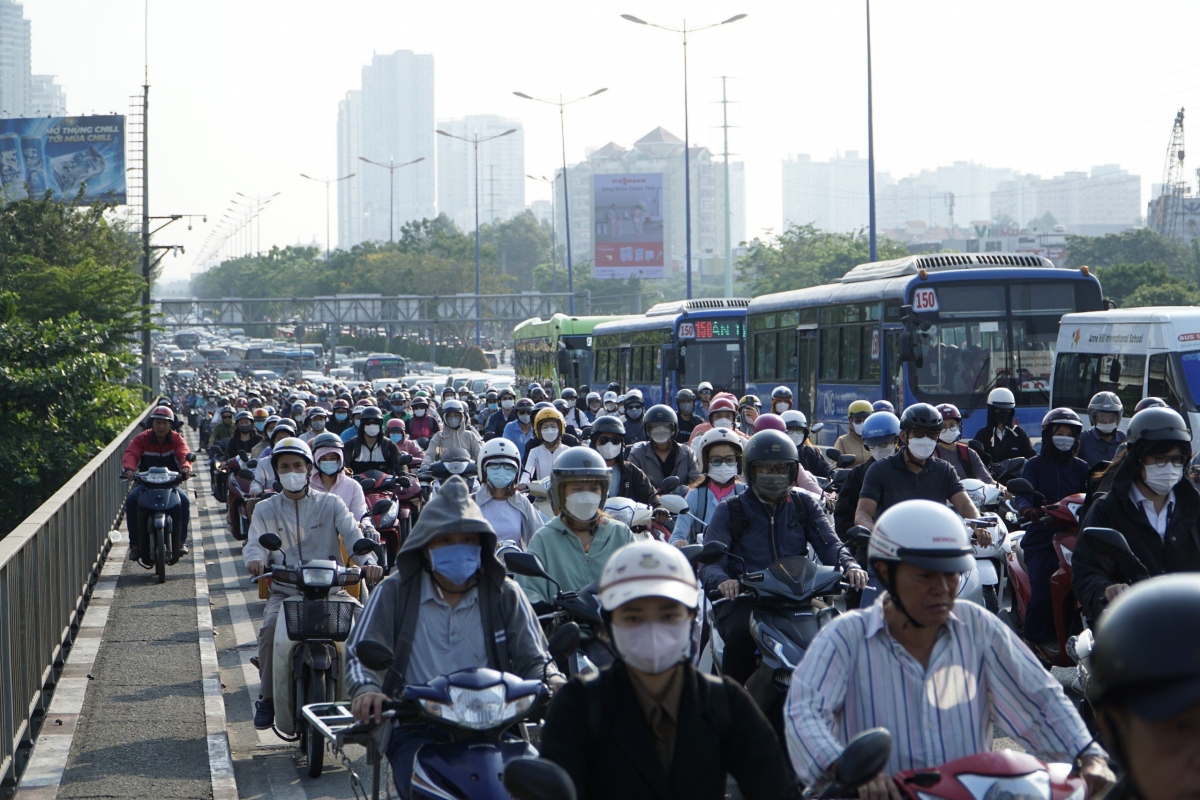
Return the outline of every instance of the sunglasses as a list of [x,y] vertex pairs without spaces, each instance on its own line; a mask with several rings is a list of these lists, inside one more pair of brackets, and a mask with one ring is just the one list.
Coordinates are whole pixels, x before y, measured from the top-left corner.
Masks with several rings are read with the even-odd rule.
[[596,438],[595,445],[600,446],[607,444],[623,444],[623,440],[621,437],[613,436],[603,436]]

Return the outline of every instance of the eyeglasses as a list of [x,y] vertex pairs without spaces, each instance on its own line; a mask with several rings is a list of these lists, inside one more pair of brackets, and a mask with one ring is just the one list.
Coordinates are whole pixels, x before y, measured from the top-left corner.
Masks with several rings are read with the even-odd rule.
[[1148,456],[1144,459],[1143,464],[1148,465],[1152,464],[1161,467],[1169,464],[1173,466],[1184,467],[1188,462],[1187,457],[1182,455],[1175,456],[1158,455],[1154,456]]
[[710,467],[719,467],[725,465],[732,466],[736,466],[738,462],[738,457],[735,455],[728,455],[730,456],[720,457],[716,456],[710,457],[708,463]]
[[615,436],[600,436],[595,441],[596,446],[602,446],[608,444],[623,444],[623,438]]
[[793,465],[793,462],[775,462],[761,463],[755,464],[759,475],[760,474],[789,475]]

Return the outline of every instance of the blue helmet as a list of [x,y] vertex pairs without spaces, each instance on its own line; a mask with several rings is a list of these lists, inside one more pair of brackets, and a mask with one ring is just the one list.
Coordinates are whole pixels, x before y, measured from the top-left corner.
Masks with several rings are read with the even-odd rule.
[[890,401],[882,399],[874,402],[872,405],[873,412],[879,412],[883,411],[895,414],[895,407]]
[[870,447],[880,446],[891,443],[900,435],[900,420],[895,414],[887,411],[877,411],[869,416],[863,425],[861,436],[864,444]]

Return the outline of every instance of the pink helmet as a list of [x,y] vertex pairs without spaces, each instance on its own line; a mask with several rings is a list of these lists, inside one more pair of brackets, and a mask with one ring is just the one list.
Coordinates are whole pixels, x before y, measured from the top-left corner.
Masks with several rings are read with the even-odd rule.
[[736,398],[731,395],[723,393],[712,400],[708,410],[711,417],[712,412],[721,411],[725,411],[736,415],[738,410]]
[[766,430],[775,430],[786,434],[787,430],[786,424],[780,416],[772,413],[763,413],[758,416],[754,423],[754,432],[757,433]]

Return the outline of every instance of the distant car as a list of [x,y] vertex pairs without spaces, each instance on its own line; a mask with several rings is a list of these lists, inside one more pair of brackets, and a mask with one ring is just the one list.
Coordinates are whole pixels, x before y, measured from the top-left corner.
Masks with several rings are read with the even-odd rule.
[[355,375],[354,369],[347,367],[340,367],[331,370],[330,377],[340,380],[353,380]]
[[262,369],[264,370],[252,370],[249,377],[258,382],[278,381],[280,378],[279,374],[272,370]]
[[306,370],[301,373],[302,380],[316,382],[324,381],[325,377],[324,373],[319,371]]
[[237,379],[237,373],[231,370],[223,370],[217,372],[217,379],[221,381],[233,381]]

